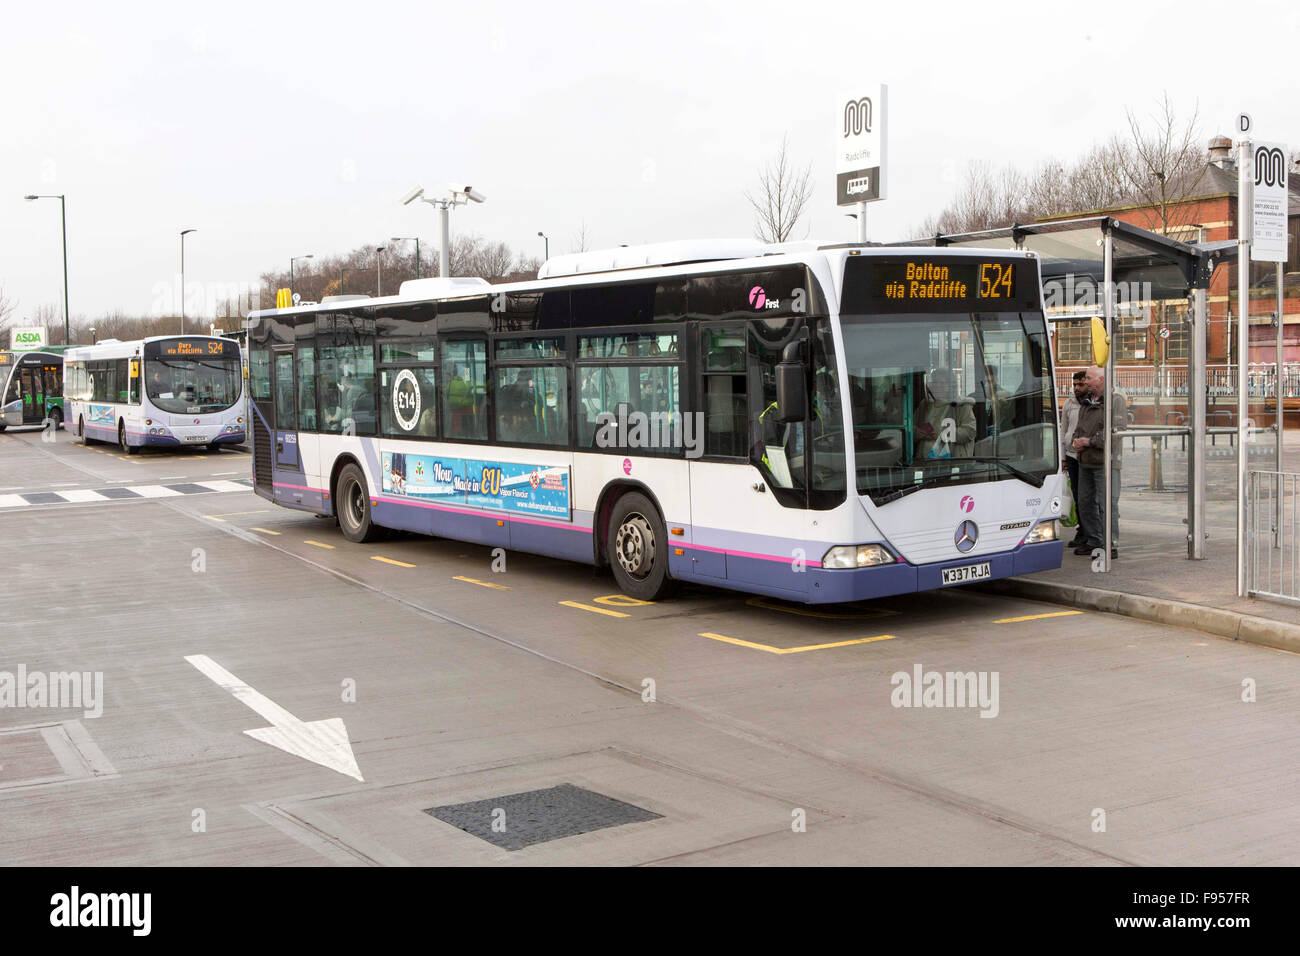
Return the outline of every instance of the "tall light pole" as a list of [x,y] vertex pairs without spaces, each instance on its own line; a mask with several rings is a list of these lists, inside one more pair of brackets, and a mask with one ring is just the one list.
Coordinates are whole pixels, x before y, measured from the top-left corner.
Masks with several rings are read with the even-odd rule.
[[300,259],[309,259],[314,257],[312,253],[305,255],[291,258],[290,283],[291,301],[294,291],[294,263]]
[[419,249],[419,243],[420,241],[418,237],[391,237],[391,241],[395,242],[404,241],[413,241],[415,244],[416,279],[421,277],[421,265]]
[[447,194],[444,198],[431,199],[424,196],[424,187],[416,186],[402,198],[403,205],[419,200],[436,206],[440,211],[441,245],[439,258],[440,264],[440,276],[446,277],[450,276],[450,237],[449,216],[450,210],[453,206],[466,204],[469,200],[479,204],[485,202],[487,197],[470,186],[449,185],[444,188]]
[[64,194],[52,195],[36,195],[32,194],[24,197],[28,202],[42,198],[59,198],[61,205],[62,239],[63,255],[64,295],[65,336],[65,345],[70,345],[70,316],[68,304],[68,281],[67,258],[66,225],[66,200]]
[[192,228],[180,231],[180,252],[181,274],[181,290],[180,294],[181,304],[181,315],[180,334],[184,335],[185,329],[185,314],[186,299],[184,241],[185,235],[198,231]]
[[538,231],[537,235],[544,239],[545,259],[549,260],[549,238],[542,231]]
[[386,248],[385,246],[375,247],[377,278],[377,297],[382,296],[382,253]]

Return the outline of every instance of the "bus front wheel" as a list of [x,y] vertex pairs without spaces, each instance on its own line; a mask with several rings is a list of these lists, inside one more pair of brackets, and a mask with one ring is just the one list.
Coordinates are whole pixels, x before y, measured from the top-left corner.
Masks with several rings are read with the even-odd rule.
[[77,431],[77,437],[83,445],[87,445],[91,442],[85,435],[84,416],[78,418]]
[[350,542],[361,543],[377,540],[381,535],[381,530],[372,521],[368,489],[364,474],[358,466],[350,463],[343,468],[339,475],[335,498],[335,503],[341,532]]
[[129,455],[134,455],[139,452],[139,448],[128,443],[124,421],[119,424],[119,444],[122,451]]
[[670,594],[675,584],[668,574],[668,545],[665,525],[654,504],[642,494],[631,492],[619,498],[612,511],[606,545],[607,558],[621,591],[628,596],[647,601],[657,600]]

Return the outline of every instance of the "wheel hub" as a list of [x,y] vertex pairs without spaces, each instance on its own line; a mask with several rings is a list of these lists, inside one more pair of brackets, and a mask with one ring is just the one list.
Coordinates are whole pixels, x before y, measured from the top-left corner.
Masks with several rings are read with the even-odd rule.
[[647,576],[653,565],[655,550],[655,543],[653,531],[648,521],[641,514],[632,514],[627,517],[618,529],[615,542],[615,555],[621,567],[630,575],[641,577]]

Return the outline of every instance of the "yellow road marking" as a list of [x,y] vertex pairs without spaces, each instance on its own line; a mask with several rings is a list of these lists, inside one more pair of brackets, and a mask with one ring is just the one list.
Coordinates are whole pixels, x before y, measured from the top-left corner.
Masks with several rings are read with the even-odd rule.
[[251,530],[271,535],[278,536],[282,533],[275,531],[259,527],[253,527],[249,530]]
[[620,594],[614,594],[594,598],[594,601],[598,603],[616,607],[628,607],[647,606],[656,602],[643,600]]
[[625,613],[602,608],[571,601],[560,601],[559,604],[596,613],[622,618],[626,618],[631,616]]
[[310,539],[305,539],[304,543],[314,546],[326,549],[335,549],[334,545],[329,544]]
[[899,615],[898,611],[883,608],[854,612],[834,612],[814,610],[810,608],[788,606],[771,601],[761,597],[753,597],[746,600],[746,605],[803,616],[834,620],[851,620],[872,619],[882,617]]
[[506,590],[511,589],[507,586],[501,585],[464,576],[453,576],[453,579],[489,588],[495,589]]
[[744,647],[781,655],[875,642],[895,639],[895,635],[888,634],[865,638],[813,645],[809,645],[790,648],[780,648],[768,645],[746,641],[710,632],[702,632],[699,636]]
[[381,556],[376,555],[371,557],[370,559],[397,566],[409,568],[414,568],[416,565]]
[[1071,610],[1069,611],[1055,612],[1000,619],[993,621],[997,624],[1008,623],[1013,623],[1058,617],[1078,615],[1084,612],[1077,610]]
[[230,513],[225,513],[205,515],[203,517],[219,521],[227,517],[269,512],[270,509],[258,509],[253,511]]

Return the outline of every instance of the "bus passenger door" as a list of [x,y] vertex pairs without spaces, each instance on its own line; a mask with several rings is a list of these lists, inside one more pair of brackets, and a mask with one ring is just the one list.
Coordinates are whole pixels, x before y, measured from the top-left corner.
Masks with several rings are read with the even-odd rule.
[[23,419],[23,424],[40,424],[45,418],[45,398],[42,368],[39,364],[35,366],[25,367],[20,370],[21,380]]
[[273,351],[272,388],[275,408],[274,463],[276,468],[284,469],[301,470],[297,438],[297,414],[294,371],[294,356],[291,346],[276,346]]

